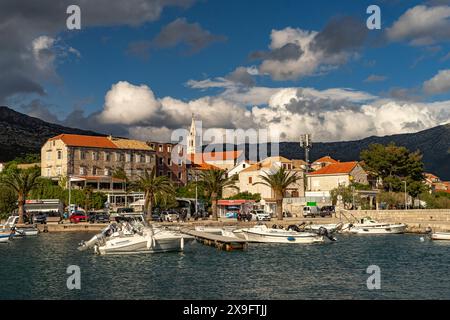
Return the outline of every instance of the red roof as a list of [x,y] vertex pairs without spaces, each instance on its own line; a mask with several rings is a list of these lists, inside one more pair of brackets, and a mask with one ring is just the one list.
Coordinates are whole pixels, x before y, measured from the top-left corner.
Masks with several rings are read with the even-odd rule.
[[357,161],[353,161],[351,162],[340,162],[332,164],[331,164],[316,171],[311,173],[311,175],[317,175],[338,174],[349,174],[355,167],[358,163]]
[[194,169],[203,170],[218,170],[221,169],[213,165],[208,164],[204,162],[198,163],[194,162],[193,161],[192,166]]
[[92,136],[84,135],[66,134],[62,134],[49,139],[48,141],[58,140],[62,140],[67,146],[86,147],[106,148],[117,149],[117,147],[111,140],[106,137]]
[[314,161],[314,163],[339,163],[337,162],[339,161],[335,160],[329,156],[325,156],[323,157],[322,157]]

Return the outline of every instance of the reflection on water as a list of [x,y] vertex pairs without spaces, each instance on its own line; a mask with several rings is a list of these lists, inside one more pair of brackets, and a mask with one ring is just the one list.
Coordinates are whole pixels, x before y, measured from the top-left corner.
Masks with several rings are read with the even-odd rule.
[[[0,244],[0,299],[356,299],[450,299],[450,242],[420,241],[420,236],[411,235],[361,236],[340,236],[338,242],[318,245],[303,245],[251,244],[246,252],[224,252],[196,243],[188,245],[184,253],[167,253],[148,255],[110,256],[97,256],[89,252],[79,252],[76,248],[79,241],[91,238],[89,233],[55,233],[40,235],[36,237],[15,240],[8,244]],[[67,290],[66,285],[68,265],[78,265],[81,269],[81,290]],[[367,267],[374,264],[381,268],[381,290],[367,290]]]

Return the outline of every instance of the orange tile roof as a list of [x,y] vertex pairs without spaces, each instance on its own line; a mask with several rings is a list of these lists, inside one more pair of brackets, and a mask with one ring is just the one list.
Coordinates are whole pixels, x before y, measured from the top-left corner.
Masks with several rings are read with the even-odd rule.
[[69,134],[62,134],[49,139],[48,141],[61,140],[68,146],[83,147],[107,148],[114,149],[119,148],[115,144],[106,137],[96,136],[81,135]]
[[339,163],[337,162],[339,161],[335,160],[329,156],[325,156],[323,157],[322,157],[314,161],[313,163]]
[[332,164],[329,165],[318,170],[309,174],[313,175],[318,175],[339,174],[349,174],[355,167],[358,163],[357,161],[353,161],[349,162],[340,162]]
[[206,162],[197,163],[193,162],[192,165],[194,169],[203,170],[218,170],[221,168],[216,167],[216,166],[205,163]]
[[188,155],[191,161],[199,162],[204,161],[213,161],[234,160],[238,158],[242,154],[242,150],[238,150],[240,151],[236,151],[214,152],[200,153],[192,154]]

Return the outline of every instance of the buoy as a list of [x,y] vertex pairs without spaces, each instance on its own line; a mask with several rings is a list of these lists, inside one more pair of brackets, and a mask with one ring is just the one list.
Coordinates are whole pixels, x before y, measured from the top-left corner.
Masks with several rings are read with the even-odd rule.
[[420,237],[420,241],[423,242],[425,241],[424,237]]

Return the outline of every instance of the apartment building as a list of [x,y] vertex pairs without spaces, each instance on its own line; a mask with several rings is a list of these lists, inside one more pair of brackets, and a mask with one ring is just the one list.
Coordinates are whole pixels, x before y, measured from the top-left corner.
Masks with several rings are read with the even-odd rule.
[[163,143],[150,141],[146,144],[156,153],[156,162],[157,174],[160,176],[167,176],[175,183],[179,185],[186,185],[188,177],[187,173],[186,162],[181,159],[175,159],[172,158],[173,151],[178,152],[181,158],[182,152],[181,146],[171,143]]

